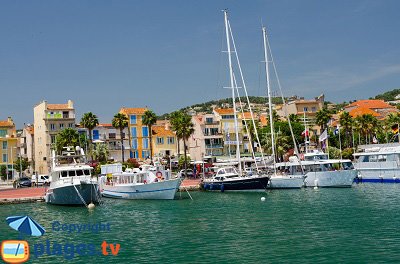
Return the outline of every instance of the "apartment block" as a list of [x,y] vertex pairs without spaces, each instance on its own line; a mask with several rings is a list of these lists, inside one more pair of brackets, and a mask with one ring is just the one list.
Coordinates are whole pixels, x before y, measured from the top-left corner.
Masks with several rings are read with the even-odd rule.
[[162,124],[152,126],[152,136],[153,156],[156,158],[171,157],[177,155],[177,139],[175,133],[171,130],[169,122],[165,122]]
[[17,160],[18,153],[17,146],[18,142],[15,125],[11,117],[6,120],[0,120],[0,165],[6,165],[11,172],[12,164]]
[[34,149],[35,163],[35,171],[41,174],[47,174],[49,171],[51,154],[51,150],[55,142],[58,132],[66,128],[75,128],[75,111],[72,100],[68,100],[67,104],[48,104],[47,101],[42,101],[34,107],[34,139],[35,145]]

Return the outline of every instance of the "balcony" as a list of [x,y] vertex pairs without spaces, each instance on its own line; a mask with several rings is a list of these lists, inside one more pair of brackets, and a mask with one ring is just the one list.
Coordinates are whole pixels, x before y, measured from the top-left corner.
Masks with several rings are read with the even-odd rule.
[[215,145],[207,145],[206,143],[205,148],[208,149],[216,149],[223,148],[223,145],[219,144]]

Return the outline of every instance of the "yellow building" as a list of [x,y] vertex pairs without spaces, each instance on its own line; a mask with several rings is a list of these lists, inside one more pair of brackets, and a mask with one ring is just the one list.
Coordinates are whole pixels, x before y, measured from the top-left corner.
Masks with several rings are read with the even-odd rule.
[[16,134],[16,130],[15,125],[11,117],[6,120],[0,120],[0,166],[4,165],[8,166],[8,169],[11,170],[12,164],[16,161],[17,157],[17,142],[18,140]]
[[128,126],[130,153],[130,157],[137,159],[144,160],[150,157],[150,144],[148,126],[143,125],[142,121],[144,113],[149,109],[146,108],[121,108],[120,113],[127,115],[128,119]]
[[156,158],[161,158],[169,156],[169,157],[174,156],[176,156],[177,142],[176,136],[175,135],[173,131],[169,128],[168,124],[164,125],[158,125],[152,126],[152,136],[153,156]]

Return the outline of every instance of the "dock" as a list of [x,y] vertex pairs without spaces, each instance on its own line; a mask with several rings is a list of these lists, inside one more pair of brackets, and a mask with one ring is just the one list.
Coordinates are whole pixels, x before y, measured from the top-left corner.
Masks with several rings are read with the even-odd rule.
[[[38,187],[22,188],[15,189],[9,188],[0,188],[0,205],[7,204],[27,203],[40,202],[44,202],[44,198],[46,189],[45,187]],[[199,190],[200,186],[199,186],[201,179],[184,179],[180,187],[180,191],[195,191]]]

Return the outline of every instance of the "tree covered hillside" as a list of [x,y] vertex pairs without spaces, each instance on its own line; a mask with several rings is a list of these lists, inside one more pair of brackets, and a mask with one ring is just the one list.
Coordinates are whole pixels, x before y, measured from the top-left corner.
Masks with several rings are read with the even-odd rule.
[[375,95],[375,99],[380,99],[386,101],[393,101],[398,99],[394,98],[398,95],[400,95],[400,89],[394,89],[394,90],[386,92],[382,94],[380,94],[376,96]]

